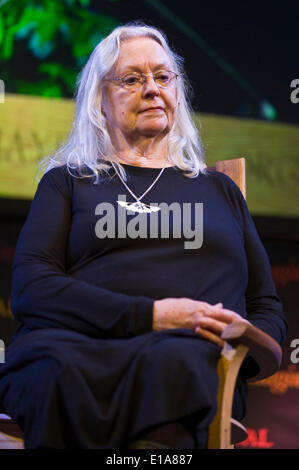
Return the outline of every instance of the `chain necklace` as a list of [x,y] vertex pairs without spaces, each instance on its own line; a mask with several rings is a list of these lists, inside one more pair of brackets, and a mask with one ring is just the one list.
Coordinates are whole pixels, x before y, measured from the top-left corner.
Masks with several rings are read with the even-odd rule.
[[165,168],[165,164],[158,175],[154,181],[144,193],[138,198],[131,190],[127,185],[118,171],[116,167],[112,161],[111,163],[116,173],[126,188],[136,201],[136,202],[132,203],[128,203],[124,201],[117,200],[117,202],[120,206],[125,208],[127,210],[140,213],[145,213],[156,212],[161,209],[158,207],[149,205],[141,202],[141,200],[150,190],[158,180],[162,174]]

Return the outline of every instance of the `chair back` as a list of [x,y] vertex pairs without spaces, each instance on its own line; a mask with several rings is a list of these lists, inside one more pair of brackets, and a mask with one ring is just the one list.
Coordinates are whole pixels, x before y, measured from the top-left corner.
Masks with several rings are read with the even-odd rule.
[[246,181],[245,162],[245,158],[243,157],[234,159],[218,161],[215,167],[208,167],[209,170],[215,170],[223,173],[230,177],[239,187],[245,199],[246,199]]

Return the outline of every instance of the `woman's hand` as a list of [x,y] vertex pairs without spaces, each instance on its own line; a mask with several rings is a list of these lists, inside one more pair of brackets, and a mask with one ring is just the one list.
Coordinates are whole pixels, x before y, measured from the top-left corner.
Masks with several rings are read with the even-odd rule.
[[248,323],[250,323],[237,313],[231,310],[226,309],[222,308],[222,304],[218,304],[217,311],[210,311],[200,318],[196,327],[195,332],[201,337],[205,339],[209,340],[214,343],[221,347],[225,346],[224,345],[224,341],[220,337],[223,331],[227,326],[229,324],[235,321],[242,321]]
[[228,324],[234,321],[248,321],[232,310],[224,309],[222,303],[212,305],[206,302],[197,301],[187,298],[167,298],[154,302],[153,321],[153,330],[157,331],[165,329],[180,328],[189,328],[193,330],[201,337],[211,341],[221,347],[225,344],[220,337],[222,332]]
[[195,330],[196,326],[198,326],[200,318],[209,313],[220,311],[223,309],[218,309],[218,305],[222,307],[222,303],[214,306],[206,302],[196,301],[189,298],[165,298],[165,299],[154,301],[153,318],[153,330],[157,331],[165,329],[180,328],[189,328]]

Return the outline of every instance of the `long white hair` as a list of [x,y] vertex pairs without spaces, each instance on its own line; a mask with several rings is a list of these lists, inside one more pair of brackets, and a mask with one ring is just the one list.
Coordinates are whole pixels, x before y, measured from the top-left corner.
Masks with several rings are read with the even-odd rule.
[[[38,166],[46,172],[55,167],[66,164],[70,173],[73,168],[80,177],[87,177],[96,176],[95,183],[98,182],[100,173],[111,167],[106,161],[113,161],[125,180],[126,178],[125,170],[115,158],[115,151],[108,132],[105,117],[102,113],[102,89],[103,81],[119,57],[120,45],[125,39],[140,37],[148,37],[157,41],[164,49],[173,63],[173,71],[178,74],[177,85],[178,106],[174,123],[168,135],[168,160],[182,170],[186,172],[185,176],[196,177],[200,173],[205,173],[204,151],[198,131],[191,117],[192,109],[189,100],[188,94],[190,87],[183,69],[183,59],[169,48],[167,39],[163,33],[156,28],[137,22],[117,27],[104,39],[96,46],[78,77],[76,89],[76,115],[67,141],[53,154],[44,158]],[[86,166],[90,171],[86,174]]]

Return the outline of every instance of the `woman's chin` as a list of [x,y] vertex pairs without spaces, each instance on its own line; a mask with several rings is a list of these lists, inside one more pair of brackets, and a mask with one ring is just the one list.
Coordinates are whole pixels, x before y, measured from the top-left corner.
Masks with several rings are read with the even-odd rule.
[[139,122],[137,125],[137,130],[141,133],[139,134],[144,135],[148,137],[154,137],[155,135],[159,135],[165,131],[168,126],[168,122],[164,115],[160,115],[159,117],[158,115],[150,119],[146,119],[142,120],[144,122]]
[[167,126],[163,125],[149,125],[147,126],[143,126],[138,129],[140,135],[142,135],[146,137],[154,137],[159,135],[163,133],[168,133]]

